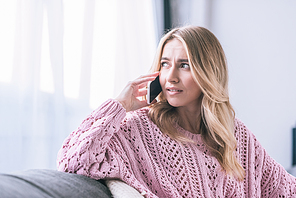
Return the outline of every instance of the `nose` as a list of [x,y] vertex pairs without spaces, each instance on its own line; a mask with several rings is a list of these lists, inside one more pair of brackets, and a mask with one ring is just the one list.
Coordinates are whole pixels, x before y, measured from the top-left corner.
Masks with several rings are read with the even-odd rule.
[[179,81],[179,77],[177,68],[175,66],[171,66],[173,67],[170,67],[168,72],[167,75],[167,81],[171,83],[178,83]]

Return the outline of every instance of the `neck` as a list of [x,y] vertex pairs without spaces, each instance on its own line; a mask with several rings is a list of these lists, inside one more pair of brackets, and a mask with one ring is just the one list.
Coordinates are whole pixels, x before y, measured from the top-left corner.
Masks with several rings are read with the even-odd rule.
[[179,116],[179,123],[178,123],[181,127],[190,132],[193,133],[197,134],[200,133],[201,112],[200,109],[191,110],[180,108],[177,109]]

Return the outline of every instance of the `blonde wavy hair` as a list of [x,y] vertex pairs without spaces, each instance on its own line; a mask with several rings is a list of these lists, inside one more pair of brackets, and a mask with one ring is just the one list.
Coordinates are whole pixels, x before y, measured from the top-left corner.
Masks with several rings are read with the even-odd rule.
[[[244,170],[236,158],[235,151],[237,146],[237,142],[234,135],[234,125],[235,113],[229,101],[228,84],[228,71],[226,59],[222,46],[212,32],[205,28],[196,26],[184,26],[186,27],[176,28],[166,33],[160,41],[154,61],[150,72],[160,71],[161,67],[160,63],[164,46],[172,39],[177,39],[182,42],[186,50],[191,71],[193,78],[202,90],[201,117],[200,125],[197,126],[204,142],[213,155],[215,156],[226,173],[240,180],[244,180]],[[179,120],[178,114],[175,107],[170,105],[161,92],[158,98],[158,102],[152,105],[149,111],[149,115],[152,120],[162,131],[162,132],[179,141],[191,141],[180,134],[174,126]]]

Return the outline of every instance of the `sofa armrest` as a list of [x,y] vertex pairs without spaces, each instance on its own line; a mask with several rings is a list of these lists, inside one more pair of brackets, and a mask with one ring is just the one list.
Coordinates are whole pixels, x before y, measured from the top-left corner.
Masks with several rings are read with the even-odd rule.
[[107,186],[111,192],[114,198],[129,198],[133,197],[134,198],[142,198],[144,197],[143,195],[145,194],[140,194],[136,189],[130,186],[124,182],[120,180],[112,179],[110,179],[105,181]]

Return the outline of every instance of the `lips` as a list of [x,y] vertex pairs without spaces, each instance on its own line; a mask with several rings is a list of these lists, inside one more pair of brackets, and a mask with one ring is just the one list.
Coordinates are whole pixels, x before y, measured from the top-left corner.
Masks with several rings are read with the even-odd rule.
[[175,87],[169,87],[165,89],[170,93],[179,93],[183,91],[184,90],[179,89]]
[[182,90],[172,89],[167,89],[168,91],[173,92],[182,92]]

